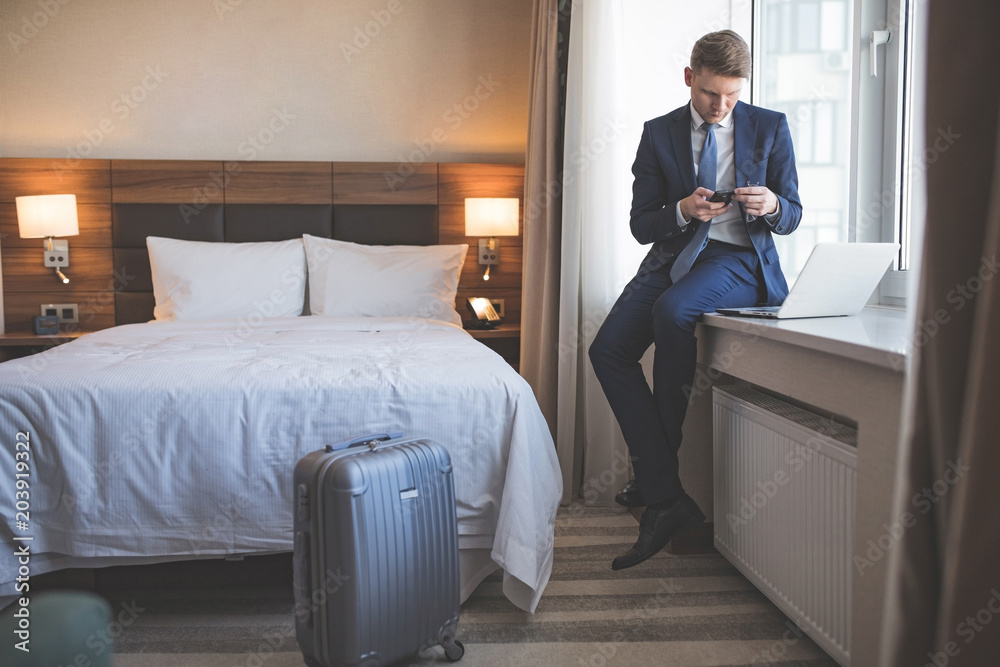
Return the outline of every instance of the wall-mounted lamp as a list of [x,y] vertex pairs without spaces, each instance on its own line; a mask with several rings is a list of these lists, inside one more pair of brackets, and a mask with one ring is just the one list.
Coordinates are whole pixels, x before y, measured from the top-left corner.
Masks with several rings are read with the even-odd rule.
[[53,239],[57,236],[71,236],[79,234],[78,220],[75,194],[59,194],[55,195],[23,196],[15,198],[20,238],[44,238],[44,266],[55,268],[55,273],[63,283],[69,283],[69,278],[60,270],[69,266],[68,241]]
[[517,236],[519,232],[519,200],[515,198],[465,198],[465,236],[489,237],[479,239],[479,264],[487,267],[482,279],[489,280],[490,267],[499,264],[500,250],[497,236]]

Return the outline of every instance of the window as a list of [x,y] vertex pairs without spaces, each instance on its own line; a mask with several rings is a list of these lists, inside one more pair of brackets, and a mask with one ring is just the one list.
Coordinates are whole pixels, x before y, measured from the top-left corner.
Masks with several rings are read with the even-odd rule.
[[[880,289],[880,303],[902,304],[906,292],[905,273],[910,264],[911,222],[921,214],[922,172],[904,165],[915,164],[910,155],[918,155],[921,123],[915,83],[914,8],[923,0],[756,0],[754,7],[754,72],[752,94],[754,103],[786,113],[795,149],[804,214],[798,231],[787,237],[775,237],[789,283],[795,280],[815,243],[827,241],[896,241],[903,245],[898,259]],[[876,47],[877,76],[872,76],[869,36],[877,30],[888,30],[892,36],[888,44]]]

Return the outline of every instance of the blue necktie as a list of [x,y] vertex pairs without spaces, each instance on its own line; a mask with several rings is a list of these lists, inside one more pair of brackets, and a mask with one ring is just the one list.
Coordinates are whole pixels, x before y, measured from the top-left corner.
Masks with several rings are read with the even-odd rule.
[[[705,245],[712,222],[695,219],[689,224],[695,224],[692,237],[676,258],[671,268],[670,273],[671,281],[675,283],[688,273],[698,255]],[[717,171],[717,150],[714,132],[716,124],[705,123],[701,127],[706,130],[707,135],[701,151],[697,181],[698,186],[714,191],[716,187]]]

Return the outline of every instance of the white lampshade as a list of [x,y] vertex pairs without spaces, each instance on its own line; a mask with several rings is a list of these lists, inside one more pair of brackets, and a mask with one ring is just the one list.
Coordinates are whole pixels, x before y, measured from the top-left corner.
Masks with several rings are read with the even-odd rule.
[[465,235],[470,236],[516,236],[519,232],[519,200],[515,198],[465,198]]
[[35,238],[73,236],[79,234],[78,220],[75,194],[57,194],[55,195],[23,196],[15,198],[20,238]]

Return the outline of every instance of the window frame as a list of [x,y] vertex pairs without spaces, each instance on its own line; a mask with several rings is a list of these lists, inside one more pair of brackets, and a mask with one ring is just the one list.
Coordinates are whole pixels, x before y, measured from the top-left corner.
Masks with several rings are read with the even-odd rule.
[[[922,211],[923,183],[919,173],[915,174],[911,157],[922,153],[923,138],[916,125],[922,120],[921,104],[906,105],[908,99],[923,100],[923,82],[919,76],[908,76],[907,68],[921,67],[914,57],[914,43],[920,44],[919,22],[908,32],[906,23],[916,15],[915,5],[926,4],[921,0],[853,0],[851,92],[851,127],[849,164],[848,242],[897,242],[902,246],[899,253],[869,303],[900,307],[905,306],[911,272],[900,267],[913,267],[912,254],[918,251],[913,242],[921,225],[914,225],[911,219],[907,234],[903,234],[901,219],[906,209],[915,215]],[[760,66],[757,49],[766,39],[762,17],[763,0],[752,0],[752,22],[753,77],[751,81],[751,99],[758,104],[763,86],[759,84]],[[870,36],[873,30],[887,30],[893,35],[887,44],[877,47],[877,77],[871,76]],[[908,239],[911,245],[907,248],[902,247]],[[904,134],[904,122],[909,131]]]
[[[854,87],[857,95],[858,124],[869,128],[855,147],[858,151],[853,189],[858,195],[852,206],[855,228],[848,238],[861,242],[895,242],[900,244],[900,252],[880,283],[877,293],[877,302],[882,305],[905,306],[910,272],[901,268],[904,255],[908,257],[910,249],[902,247],[901,221],[904,208],[903,196],[910,196],[904,186],[904,160],[908,157],[904,137],[904,123],[911,120],[906,105],[906,49],[908,38],[906,20],[908,0],[855,0],[855,25],[858,38]],[[873,30],[890,30],[890,42],[878,48],[878,77],[870,76],[871,56],[869,38]],[[860,185],[870,180],[878,185],[878,189],[865,194]],[[880,211],[878,218],[869,222],[862,214],[874,209]]]

